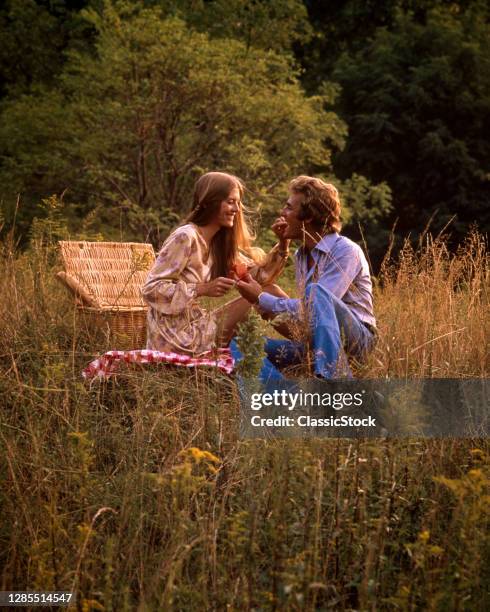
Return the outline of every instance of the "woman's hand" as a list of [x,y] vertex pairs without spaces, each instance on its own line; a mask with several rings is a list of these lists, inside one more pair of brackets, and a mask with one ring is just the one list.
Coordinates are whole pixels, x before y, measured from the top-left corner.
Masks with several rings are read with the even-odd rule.
[[290,240],[285,237],[285,235],[288,225],[287,221],[283,217],[279,217],[273,224],[271,228],[276,235],[279,239],[279,247],[281,251],[287,251],[289,247]]
[[219,277],[209,282],[205,283],[201,283],[197,284],[196,289],[196,296],[220,297],[226,294],[231,288],[235,286],[235,281],[229,278],[223,277]]
[[229,277],[233,279],[234,281],[238,281],[247,276],[248,272],[248,267],[246,263],[242,262],[235,262],[231,268],[229,273]]

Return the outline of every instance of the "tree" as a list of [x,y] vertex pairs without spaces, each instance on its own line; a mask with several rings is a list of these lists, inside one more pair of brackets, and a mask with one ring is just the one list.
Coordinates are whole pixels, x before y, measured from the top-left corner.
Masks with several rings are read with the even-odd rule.
[[0,11],[0,73],[0,99],[8,93],[15,95],[27,92],[34,83],[53,83],[53,77],[60,73],[64,61],[63,52],[69,45],[87,41],[87,34],[77,18],[77,12],[91,0],[54,0],[48,1],[36,0],[6,0]]
[[[0,181],[9,188],[3,195],[8,220],[18,191],[23,194],[23,205],[16,213],[17,227],[26,229],[37,212],[34,206],[48,195],[65,193],[64,202],[77,202],[66,208],[76,223],[90,212],[90,219],[99,219],[98,229],[116,228],[118,237],[122,225],[126,236],[141,239],[169,229],[188,210],[194,180],[203,171],[220,168],[244,177],[253,195],[254,206],[262,209],[265,224],[275,215],[293,175],[307,173],[332,176],[331,153],[343,147],[347,127],[331,109],[339,92],[336,86],[325,83],[317,95],[307,97],[300,84],[298,71],[290,54],[197,31],[171,12],[168,5],[190,4],[182,1],[144,9],[140,4],[106,2],[102,11],[84,10],[81,14],[93,34],[87,49],[77,50],[72,46],[60,76],[53,78],[54,83],[33,83],[29,92],[6,99],[0,121]],[[363,176],[339,184],[347,202],[345,218],[366,219],[375,222],[390,208],[390,194],[385,185],[371,185]]]
[[341,85],[340,113],[349,125],[350,136],[346,148],[336,161],[335,168],[342,175],[348,176],[353,172],[360,172],[373,181],[386,181],[393,190],[393,199],[401,230],[422,229],[432,214],[436,214],[433,227],[439,230],[455,213],[456,219],[452,227],[456,238],[460,238],[475,220],[485,232],[490,228],[489,206],[490,196],[490,144],[486,135],[490,132],[490,31],[487,10],[477,5],[463,13],[435,10],[428,13],[426,24],[417,23],[411,15],[398,14],[393,31],[379,28],[374,38],[359,52],[342,56],[336,64],[334,77]]
[[475,0],[385,0],[381,2],[376,0],[309,0],[304,0],[313,32],[309,39],[295,46],[295,53],[305,70],[302,80],[308,92],[315,92],[325,79],[330,80],[336,63],[342,53],[357,53],[369,45],[378,28],[385,28],[391,32],[395,26],[399,14],[410,14],[415,23],[425,25],[429,12],[436,8],[462,14],[470,5],[475,4]]
[[[304,3],[300,0],[214,0],[206,4],[202,22],[205,28],[210,34],[224,38],[235,38],[245,43],[247,47],[256,47],[279,52],[290,51],[295,44],[303,44],[311,38],[312,30]],[[194,18],[191,23],[198,24]],[[188,18],[192,18],[191,12]]]
[[8,102],[3,113],[0,137],[4,153],[1,179],[15,193],[18,189],[36,199],[68,188],[71,198],[88,205],[103,204],[116,224],[115,211],[123,208],[134,231],[146,232],[157,223],[166,226],[168,213],[181,215],[189,206],[191,189],[196,176],[204,170],[222,168],[240,175],[252,185],[255,192],[273,192],[290,176],[311,167],[330,169],[331,150],[343,146],[345,126],[334,113],[324,110],[324,105],[330,101],[326,95],[305,97],[290,59],[274,52],[251,48],[235,40],[214,39],[192,30],[177,17],[163,18],[159,8],[146,9],[130,4],[114,6],[107,2],[101,14],[89,9],[82,13],[97,31],[96,54],[71,51],[56,88],[42,88]]

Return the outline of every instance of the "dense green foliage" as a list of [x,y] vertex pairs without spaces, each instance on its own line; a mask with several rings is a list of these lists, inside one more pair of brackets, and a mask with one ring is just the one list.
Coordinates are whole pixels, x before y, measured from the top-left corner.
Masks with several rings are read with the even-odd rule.
[[[165,233],[188,208],[195,179],[204,170],[223,168],[244,178],[253,190],[255,206],[263,199],[270,213],[277,207],[270,197],[283,197],[287,180],[309,167],[331,172],[331,150],[343,147],[346,125],[327,107],[334,102],[336,88],[324,88],[321,93],[307,98],[302,89],[291,56],[196,31],[176,16],[166,16],[158,8],[142,9],[131,4],[114,6],[107,2],[102,13],[87,9],[81,14],[96,32],[93,50],[71,50],[54,87],[41,83],[29,93],[6,99],[3,108],[3,124],[0,134],[4,148],[2,177],[14,194],[21,191],[29,204],[43,198],[44,194],[69,190],[69,198],[79,203],[81,212],[96,208],[106,232],[123,224],[125,236],[156,239],[160,229]],[[354,201],[353,211],[363,217],[362,201],[373,202],[381,192],[381,207],[373,207],[378,217],[389,204],[389,191],[367,185],[367,191]]]
[[418,24],[408,15],[399,14],[391,31],[379,29],[371,43],[357,53],[342,56],[336,64],[333,76],[342,86],[341,114],[347,120],[350,130],[348,145],[340,157],[337,167],[349,175],[353,171],[361,171],[373,180],[386,180],[393,191],[402,230],[421,229],[437,209],[434,225],[438,230],[455,214],[454,230],[461,236],[472,221],[476,220],[485,228],[490,227],[490,140],[490,28],[481,12],[471,11],[461,16],[439,9],[428,14],[426,24]]
[[394,221],[400,235],[420,233],[432,216],[432,228],[438,230],[453,218],[450,228],[458,241],[474,221],[484,231],[488,231],[490,102],[489,17],[487,4],[478,0],[392,0],[385,2],[298,0],[147,0],[143,2],[104,0],[7,0],[0,12],[0,76],[3,84],[0,94],[0,173],[3,213],[9,227],[12,222],[18,193],[22,198],[16,214],[17,231],[25,235],[43,198],[64,192],[65,211],[74,232],[89,214],[103,234],[158,240],[188,208],[191,185],[201,171],[219,168],[239,173],[251,188],[249,203],[262,209],[265,226],[275,213],[289,178],[301,172],[325,176],[339,184],[346,206],[347,231],[356,238],[359,221],[375,254],[381,252]]

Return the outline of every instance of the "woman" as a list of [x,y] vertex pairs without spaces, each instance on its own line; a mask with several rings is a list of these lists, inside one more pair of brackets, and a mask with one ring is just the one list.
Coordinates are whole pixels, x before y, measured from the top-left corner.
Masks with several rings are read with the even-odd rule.
[[195,185],[193,208],[185,223],[174,231],[165,242],[142,290],[143,297],[149,306],[147,348],[157,350],[199,355],[214,348],[226,346],[234,334],[237,324],[246,317],[251,303],[240,297],[211,312],[203,309],[195,300],[201,296],[220,297],[226,294],[236,283],[231,277],[233,269],[242,273],[237,264],[243,267],[261,284],[271,290],[270,283],[281,273],[288,256],[289,240],[281,240],[266,257],[262,251],[251,247],[251,236],[242,211],[243,183],[235,176],[219,172],[209,172],[201,177]]

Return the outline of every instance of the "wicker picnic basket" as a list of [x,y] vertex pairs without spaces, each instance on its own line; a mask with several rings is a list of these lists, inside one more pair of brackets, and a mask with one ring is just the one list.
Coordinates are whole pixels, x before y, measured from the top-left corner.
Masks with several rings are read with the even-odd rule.
[[59,241],[60,251],[64,271],[57,274],[57,278],[65,285],[76,298],[77,308],[81,323],[89,330],[97,329],[103,331],[110,346],[116,349],[140,349],[146,347],[146,320],[147,308],[141,296],[141,288],[154,261],[155,255],[152,244],[104,242],[70,241]]

